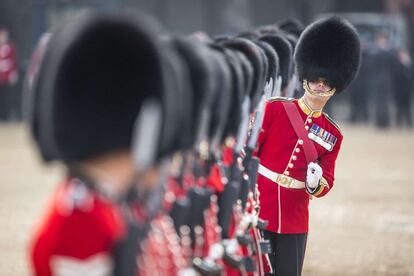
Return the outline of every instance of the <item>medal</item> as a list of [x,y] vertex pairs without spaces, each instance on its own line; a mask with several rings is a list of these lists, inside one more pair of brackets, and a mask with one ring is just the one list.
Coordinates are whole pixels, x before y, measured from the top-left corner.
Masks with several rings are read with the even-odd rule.
[[333,151],[332,150],[337,140],[337,137],[336,137],[324,129],[319,126],[315,124],[313,124],[311,128],[309,130],[308,137],[313,141],[314,141],[329,151]]

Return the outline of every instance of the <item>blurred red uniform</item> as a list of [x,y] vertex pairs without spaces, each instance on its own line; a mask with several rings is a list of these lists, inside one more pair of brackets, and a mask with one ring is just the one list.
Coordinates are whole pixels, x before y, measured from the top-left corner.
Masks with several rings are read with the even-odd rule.
[[7,85],[14,84],[16,81],[18,76],[16,50],[14,44],[7,40],[0,44],[0,85]]
[[9,34],[7,29],[0,27],[0,120],[9,120],[14,112],[16,107],[15,96],[12,86],[15,85],[18,79],[18,67],[16,54],[16,50],[14,45],[9,39]]
[[[303,150],[303,142],[296,134],[290,122],[282,103],[286,101],[291,101],[296,105],[303,120],[304,127],[309,133],[313,133],[315,137],[320,137],[319,142],[314,142],[318,157],[317,161],[323,170],[323,177],[321,181],[324,185],[312,195],[319,197],[324,196],[332,187],[334,183],[334,175],[335,163],[343,137],[335,123],[324,113],[311,111],[302,100],[296,100],[284,98],[271,99],[267,104],[261,133],[259,137],[257,155],[260,159],[261,169],[268,170],[281,175],[278,180],[287,182],[292,181],[296,187],[287,188],[286,185],[280,185],[261,174],[259,168],[258,181],[258,188],[260,192],[260,218],[269,221],[267,230],[281,234],[308,233],[308,210],[309,200],[311,196],[307,191],[304,184],[308,167]],[[285,175],[287,180],[282,180]]]
[[119,210],[114,204],[96,193],[89,190],[75,179],[69,179],[59,186],[53,197],[47,213],[33,239],[31,251],[31,261],[34,274],[43,276],[54,275],[110,275],[113,270],[113,264],[112,255],[115,243],[123,237],[125,229]]

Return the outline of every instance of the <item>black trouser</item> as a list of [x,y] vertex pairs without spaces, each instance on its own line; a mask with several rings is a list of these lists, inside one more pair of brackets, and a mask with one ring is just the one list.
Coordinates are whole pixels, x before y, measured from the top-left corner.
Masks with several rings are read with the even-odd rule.
[[274,273],[274,275],[279,276],[301,276],[303,263],[306,247],[307,238],[307,234],[279,234],[272,232],[268,231],[264,231],[264,238],[270,241],[272,248],[272,252],[269,256]]

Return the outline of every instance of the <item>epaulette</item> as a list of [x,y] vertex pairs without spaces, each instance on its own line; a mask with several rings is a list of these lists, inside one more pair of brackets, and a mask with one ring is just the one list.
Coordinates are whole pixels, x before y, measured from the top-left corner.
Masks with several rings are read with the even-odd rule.
[[323,113],[328,121],[333,124],[342,135],[342,132],[339,126],[338,125],[327,113],[323,112]]
[[291,102],[295,99],[294,98],[286,97],[274,96],[276,97],[270,97],[268,100],[268,102],[280,101],[287,102]]

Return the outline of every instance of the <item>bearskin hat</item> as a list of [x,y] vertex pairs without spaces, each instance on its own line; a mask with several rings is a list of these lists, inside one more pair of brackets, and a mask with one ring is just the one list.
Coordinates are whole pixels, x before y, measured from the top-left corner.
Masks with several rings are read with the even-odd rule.
[[239,51],[244,54],[253,67],[253,77],[252,88],[250,93],[251,103],[251,108],[254,109],[259,101],[264,88],[265,80],[264,82],[267,72],[266,63],[266,59],[265,55],[260,47],[253,42],[247,39],[243,38],[235,38],[227,42],[226,40],[223,44],[224,46]]
[[316,21],[306,28],[299,39],[294,56],[298,74],[300,80],[305,80],[314,81],[320,78],[325,78],[329,85],[336,88],[337,93],[341,91],[349,85],[356,75],[360,64],[360,41],[356,29],[347,21],[339,17],[335,16]]
[[278,22],[278,27],[285,32],[289,34],[291,34],[297,37],[298,38],[301,34],[302,32],[305,28],[302,22],[296,18],[289,18]]
[[279,34],[282,30],[277,26],[273,24],[268,24],[270,25],[264,25],[257,28],[256,31],[260,33],[262,35],[272,35]]
[[216,96],[213,103],[211,113],[212,117],[211,118],[209,132],[209,136],[211,143],[211,150],[213,151],[217,150],[222,141],[225,130],[227,123],[230,109],[231,101],[231,91],[233,86],[230,65],[226,62],[225,57],[220,46],[214,45],[210,45],[211,49],[211,54],[210,52],[211,60],[215,62],[215,67],[214,74],[217,80],[216,85],[217,83],[216,90],[217,88]]
[[169,137],[169,141],[159,141],[159,148],[172,145],[173,133],[177,121],[183,119],[177,117],[176,102],[178,92],[171,75],[166,73],[166,56],[173,52],[160,44],[157,36],[162,33],[158,23],[143,14],[132,13],[112,14],[88,12],[65,24],[54,31],[48,44],[35,81],[31,88],[31,113],[30,123],[33,136],[45,161],[59,160],[68,163],[86,160],[119,150],[132,149],[134,126],[141,107],[147,99],[154,99],[160,102],[163,120],[162,125],[171,127],[162,129],[160,137]]
[[253,67],[251,63],[243,53],[238,51],[235,51],[237,57],[240,62],[242,70],[243,76],[243,99],[249,96],[252,89],[253,83],[253,77],[254,71]]
[[262,34],[258,31],[254,30],[250,30],[248,31],[242,32],[236,37],[244,38],[250,40],[257,40],[261,35]]
[[168,90],[179,92],[175,94],[176,99],[172,102],[172,107],[175,111],[175,115],[181,118],[173,125],[167,128],[174,128],[164,134],[171,133],[172,135],[169,145],[165,144],[160,155],[168,155],[179,148],[186,149],[193,147],[192,134],[194,131],[193,124],[194,117],[187,115],[192,114],[194,106],[193,105],[193,95],[192,93],[193,87],[191,83],[193,77],[192,72],[193,69],[187,61],[187,60],[180,50],[170,37],[163,36],[161,40],[163,48],[167,51],[160,53],[163,57],[164,63],[164,72],[169,76],[168,81],[172,87]]
[[290,44],[292,49],[292,56],[294,51],[295,51],[296,45],[298,41],[298,37],[295,36],[291,34],[285,34],[285,37]]
[[[265,54],[268,62],[268,70],[266,78],[266,82],[270,82],[272,79],[273,85],[274,85],[279,74],[279,58],[275,50],[268,43],[261,41],[255,41],[255,43],[259,45],[261,47]],[[272,89],[273,91],[273,86]]]
[[223,52],[224,55],[231,71],[233,88],[231,92],[231,104],[229,114],[228,122],[225,131],[224,136],[226,137],[230,135],[236,136],[238,130],[241,118],[241,108],[244,97],[244,92],[243,71],[241,62],[237,55],[235,51],[230,49],[224,49]]
[[185,62],[188,68],[190,76],[190,81],[192,93],[191,97],[193,110],[192,111],[193,116],[186,116],[188,117],[192,117],[192,125],[191,123],[192,132],[182,136],[187,136],[186,139],[189,139],[192,145],[193,145],[201,139],[200,135],[206,135],[206,130],[200,128],[205,125],[202,121],[211,119],[206,115],[211,108],[216,91],[216,78],[214,78],[214,64],[209,57],[209,48],[205,45],[197,40],[192,38],[182,37],[175,37],[172,41],[179,54]]
[[241,78],[234,76],[239,79],[235,85],[235,89],[237,89],[238,85],[242,85],[241,86],[237,93],[237,96],[242,103],[243,99],[251,93],[252,89],[254,75],[253,74],[253,68],[250,61],[247,59],[246,55],[237,49],[237,47],[233,48],[228,46],[234,38],[228,35],[221,35],[215,37],[215,44],[225,47],[224,52],[226,56],[226,60],[229,62],[230,68],[235,67],[239,67],[240,71],[236,74],[241,73],[242,77]]
[[277,54],[279,58],[279,66],[280,74],[282,78],[282,84],[281,88],[283,89],[287,87],[291,78],[293,74],[293,62],[292,53],[293,53],[291,45],[286,38],[279,34],[275,35],[265,35],[259,39],[269,44],[273,47]]

